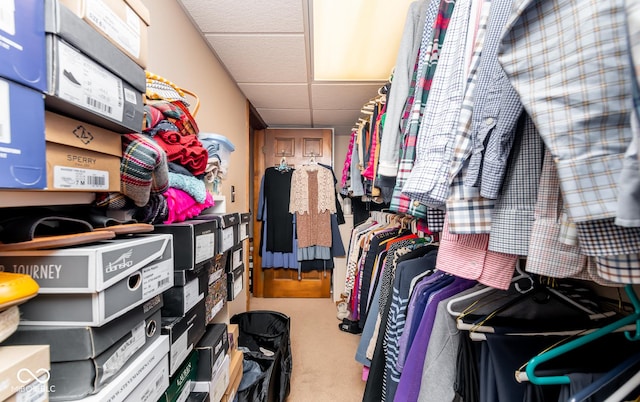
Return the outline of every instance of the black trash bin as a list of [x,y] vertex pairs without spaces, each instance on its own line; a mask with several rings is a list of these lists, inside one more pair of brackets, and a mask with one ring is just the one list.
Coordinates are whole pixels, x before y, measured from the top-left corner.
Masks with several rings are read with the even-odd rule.
[[245,367],[253,365],[254,369],[259,367],[259,372],[246,377],[252,379],[248,385],[245,380],[237,394],[237,402],[284,402],[290,392],[290,384],[292,369],[292,361],[290,341],[290,318],[284,314],[274,311],[264,311],[260,310],[237,314],[230,318],[230,322],[239,326],[239,346],[250,350],[244,353]]

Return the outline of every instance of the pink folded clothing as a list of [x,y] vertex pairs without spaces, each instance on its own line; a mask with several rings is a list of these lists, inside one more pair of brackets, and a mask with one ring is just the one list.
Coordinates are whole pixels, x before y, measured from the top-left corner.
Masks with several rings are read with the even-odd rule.
[[199,203],[190,195],[182,190],[175,188],[170,188],[162,195],[166,198],[168,211],[167,218],[163,223],[168,224],[176,222],[182,222],[199,215],[204,210],[214,205],[214,200],[212,194],[208,192],[207,193],[204,203]]

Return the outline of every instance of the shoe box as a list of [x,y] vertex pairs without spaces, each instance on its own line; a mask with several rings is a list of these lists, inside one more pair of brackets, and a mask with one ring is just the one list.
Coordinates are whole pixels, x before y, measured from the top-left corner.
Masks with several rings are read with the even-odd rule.
[[238,234],[238,242],[241,242],[246,239],[249,238],[250,230],[251,213],[249,212],[245,212],[247,213],[240,213],[239,216],[240,218],[240,222]]
[[192,389],[192,381],[194,381],[196,376],[198,364],[198,353],[194,350],[171,378],[169,386],[158,402],[169,402],[186,401]]
[[191,392],[186,400],[186,402],[210,402],[211,400],[208,392]]
[[209,392],[210,398],[215,401],[221,401],[227,388],[228,388],[230,381],[230,358],[229,354],[224,354],[222,363],[213,374],[211,378],[207,381],[198,381],[194,382],[193,392]]
[[140,333],[144,330],[145,334],[152,334],[160,329],[161,323],[156,316],[162,306],[162,295],[157,295],[143,304],[136,307],[119,318],[100,327],[82,326],[52,326],[20,325],[14,334],[4,341],[3,345],[26,345],[47,344],[50,349],[50,360],[54,363],[95,359],[103,354],[114,345],[119,342],[123,344],[128,343],[136,344],[140,337]]
[[[227,356],[229,348],[229,344],[226,324],[208,324],[205,334],[195,348],[198,353],[198,368],[196,377],[196,381],[211,381],[217,370],[222,366],[225,356]],[[210,392],[208,389],[197,392]]]
[[[45,139],[44,98],[42,93],[9,80],[0,78],[0,170],[5,173],[0,176],[0,188],[37,189],[45,189],[47,182],[45,152],[46,148]],[[0,26],[0,45],[2,44],[2,31]],[[0,69],[5,65],[3,57]],[[4,2],[0,6],[0,11],[4,6]],[[4,48],[0,46],[0,55]]]
[[167,336],[161,334],[155,341],[150,344],[126,367],[101,390],[97,393],[78,400],[88,402],[121,402],[126,400],[137,401],[154,401],[162,395],[169,385],[168,363],[169,341]]
[[205,318],[205,302],[203,298],[190,310],[184,316],[174,317],[162,317],[162,334],[169,336],[170,348],[169,358],[170,370],[172,376],[203,337],[206,331]]
[[236,349],[230,349],[229,354],[230,358],[229,377],[229,384],[222,397],[221,402],[232,402],[239,388],[240,383],[242,379],[243,371],[243,353]]
[[29,400],[47,401],[47,395],[51,389],[48,382],[50,370],[49,351],[49,345],[31,345],[27,346],[4,346],[0,347],[0,376],[3,380],[0,384],[0,401],[23,401]]
[[223,273],[219,279],[209,284],[207,293],[205,297],[206,319],[206,323],[212,323],[217,314],[223,309],[227,299],[227,274]]
[[239,244],[234,245],[230,251],[230,257],[227,264],[226,269],[228,273],[232,272],[243,264],[244,248],[242,243],[237,243]]
[[183,222],[168,224],[160,224],[154,226],[154,233],[164,233],[173,235],[174,241],[174,252],[175,270],[194,270],[197,266],[206,262],[214,257],[216,253],[216,237],[217,225],[215,221],[204,221],[188,220]]
[[45,37],[48,86],[46,92],[45,105],[47,109],[120,133],[139,132],[143,126],[144,107],[141,95],[146,91],[146,77],[144,69],[83,20],[56,0],[45,0]]
[[214,259],[212,259],[212,263],[209,268],[209,285],[218,280],[223,276],[227,269],[227,266],[230,253],[229,251],[221,253],[215,255]]
[[202,214],[194,218],[196,220],[213,221],[217,222],[218,234],[217,249],[217,253],[222,253],[231,249],[234,245],[238,243],[239,234],[238,233],[240,222],[240,217],[238,213],[210,213],[206,214]]
[[58,191],[109,191],[116,192],[120,191],[120,168],[122,152],[122,145],[121,135],[112,131],[55,113],[46,110],[45,115],[45,127],[47,174],[47,189]]
[[240,266],[234,269],[232,273],[227,273],[227,301],[233,301],[239,295],[244,287],[244,264],[241,264]]
[[161,317],[160,312],[156,311],[151,316],[136,324],[128,335],[116,341],[113,345],[96,357],[84,360],[52,362],[50,384],[55,386],[56,391],[55,396],[49,396],[53,400],[73,400],[85,397],[99,392],[116,377],[118,373],[134,362],[136,358],[142,354],[147,347],[160,337],[160,329]]
[[140,0],[59,0],[68,8],[81,18],[143,68],[147,68],[148,28],[150,24],[150,15],[149,11]]
[[[0,3],[0,54],[0,76],[29,87],[42,94],[47,88],[47,84],[44,21],[44,6],[42,0],[15,0],[11,1],[4,1]],[[28,108],[24,110],[31,112]]]
[[187,278],[188,282],[182,286],[174,286],[163,293],[164,304],[162,312],[163,316],[172,317],[184,316],[187,312],[201,300],[203,300],[208,290],[208,266],[201,265],[198,271],[186,271],[189,272],[194,272],[193,279]]
[[[160,257],[153,260],[143,267],[137,266],[128,274],[116,274],[121,278],[111,285],[98,291],[87,290],[70,292],[57,289],[53,292],[45,292],[46,287],[36,297],[21,305],[22,325],[65,325],[76,326],[80,325],[101,326],[120,316],[173,286],[173,249],[169,241]],[[56,264],[27,267],[38,282],[42,273],[46,274],[46,279],[52,278],[57,279],[57,275],[63,271]],[[117,260],[112,260],[111,268],[127,267],[130,262],[129,249],[124,249]],[[116,243],[120,241],[126,242],[127,239],[105,241],[105,243]],[[92,266],[86,263],[80,267],[89,267],[88,271],[92,272]],[[63,284],[67,289],[72,288],[67,284]],[[87,286],[86,282],[77,286]]]
[[40,287],[39,294],[50,294],[87,293],[103,291],[157,260],[173,261],[173,238],[165,233],[156,235],[142,235],[120,239],[106,240],[87,245],[49,250],[33,250],[0,252],[0,270],[4,271],[31,275]]

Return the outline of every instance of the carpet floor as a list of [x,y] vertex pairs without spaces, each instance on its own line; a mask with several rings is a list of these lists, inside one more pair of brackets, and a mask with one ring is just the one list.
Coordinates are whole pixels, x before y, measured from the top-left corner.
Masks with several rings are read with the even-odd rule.
[[361,336],[341,331],[337,328],[340,322],[336,317],[336,307],[332,299],[251,298],[250,303],[250,310],[269,310],[284,313],[291,318],[291,344],[293,364],[291,383],[291,393],[286,401],[291,402],[357,402],[362,400],[365,384],[362,380],[362,366],[353,359]]

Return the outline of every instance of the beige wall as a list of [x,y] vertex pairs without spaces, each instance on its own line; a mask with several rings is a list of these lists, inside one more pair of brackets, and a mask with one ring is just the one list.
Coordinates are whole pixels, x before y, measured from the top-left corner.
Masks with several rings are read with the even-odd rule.
[[[229,174],[222,184],[222,191],[226,198],[226,212],[245,212],[249,210],[248,190],[249,180],[249,154],[247,100],[224,69],[176,0],[142,0],[151,14],[151,21],[148,50],[149,54],[148,70],[196,93],[200,99],[200,108],[195,118],[201,132],[212,132],[224,135],[235,145],[235,151],[231,154]],[[246,299],[243,292],[237,299],[227,304],[229,316],[245,310]],[[230,193],[231,184],[235,186],[235,202],[231,204]]]

